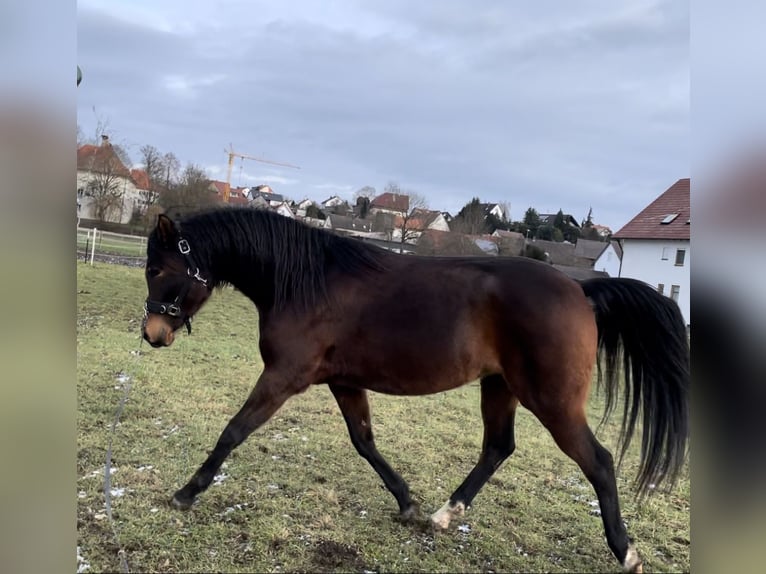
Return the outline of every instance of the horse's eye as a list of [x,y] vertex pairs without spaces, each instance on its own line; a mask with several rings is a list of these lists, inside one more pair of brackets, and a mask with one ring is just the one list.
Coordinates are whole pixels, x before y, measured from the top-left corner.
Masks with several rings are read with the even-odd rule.
[[152,267],[147,270],[147,275],[151,278],[155,277],[161,273],[160,269]]

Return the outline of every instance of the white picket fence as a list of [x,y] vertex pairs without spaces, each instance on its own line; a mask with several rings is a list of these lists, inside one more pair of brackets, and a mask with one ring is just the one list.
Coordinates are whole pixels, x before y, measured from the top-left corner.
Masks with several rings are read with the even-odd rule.
[[78,258],[81,257],[92,264],[97,254],[121,257],[144,258],[146,254],[146,237],[102,231],[96,228],[88,229],[77,226],[77,248]]

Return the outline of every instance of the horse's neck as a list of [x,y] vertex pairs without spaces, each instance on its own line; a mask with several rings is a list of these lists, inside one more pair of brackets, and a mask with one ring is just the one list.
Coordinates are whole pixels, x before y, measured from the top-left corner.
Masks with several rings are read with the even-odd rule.
[[210,254],[210,265],[216,285],[225,284],[230,284],[253,301],[260,310],[269,306],[274,296],[274,287],[273,266],[270,262],[271,256],[267,253],[260,255],[256,253],[242,252],[235,247],[236,242],[232,240],[221,244]]

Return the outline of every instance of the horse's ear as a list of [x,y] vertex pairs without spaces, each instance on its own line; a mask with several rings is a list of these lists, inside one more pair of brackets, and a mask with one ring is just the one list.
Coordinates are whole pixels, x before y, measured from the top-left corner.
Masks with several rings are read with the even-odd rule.
[[170,218],[163,214],[158,214],[157,228],[158,236],[164,244],[169,245],[173,243],[178,234],[175,224]]

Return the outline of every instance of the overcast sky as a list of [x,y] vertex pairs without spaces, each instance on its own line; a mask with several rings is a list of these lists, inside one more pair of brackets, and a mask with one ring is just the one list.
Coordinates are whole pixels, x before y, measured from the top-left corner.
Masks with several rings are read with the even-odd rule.
[[544,213],[562,209],[581,220],[592,205],[595,221],[617,229],[679,178],[689,176],[689,8],[687,2],[642,0],[557,2],[358,0],[296,1],[80,0],[78,6],[78,61],[85,75],[78,92],[78,122],[87,137],[94,134],[98,116],[107,120],[115,141],[125,144],[136,163],[141,145],[148,144],[204,167],[212,178],[224,180],[229,142],[239,152],[300,166],[300,171],[237,159],[232,185],[266,184],[293,199],[324,199],[334,194],[349,199],[361,186],[372,185],[380,192],[389,180],[425,195],[432,208],[454,212],[473,197],[510,204],[512,219],[520,219],[529,205]]

